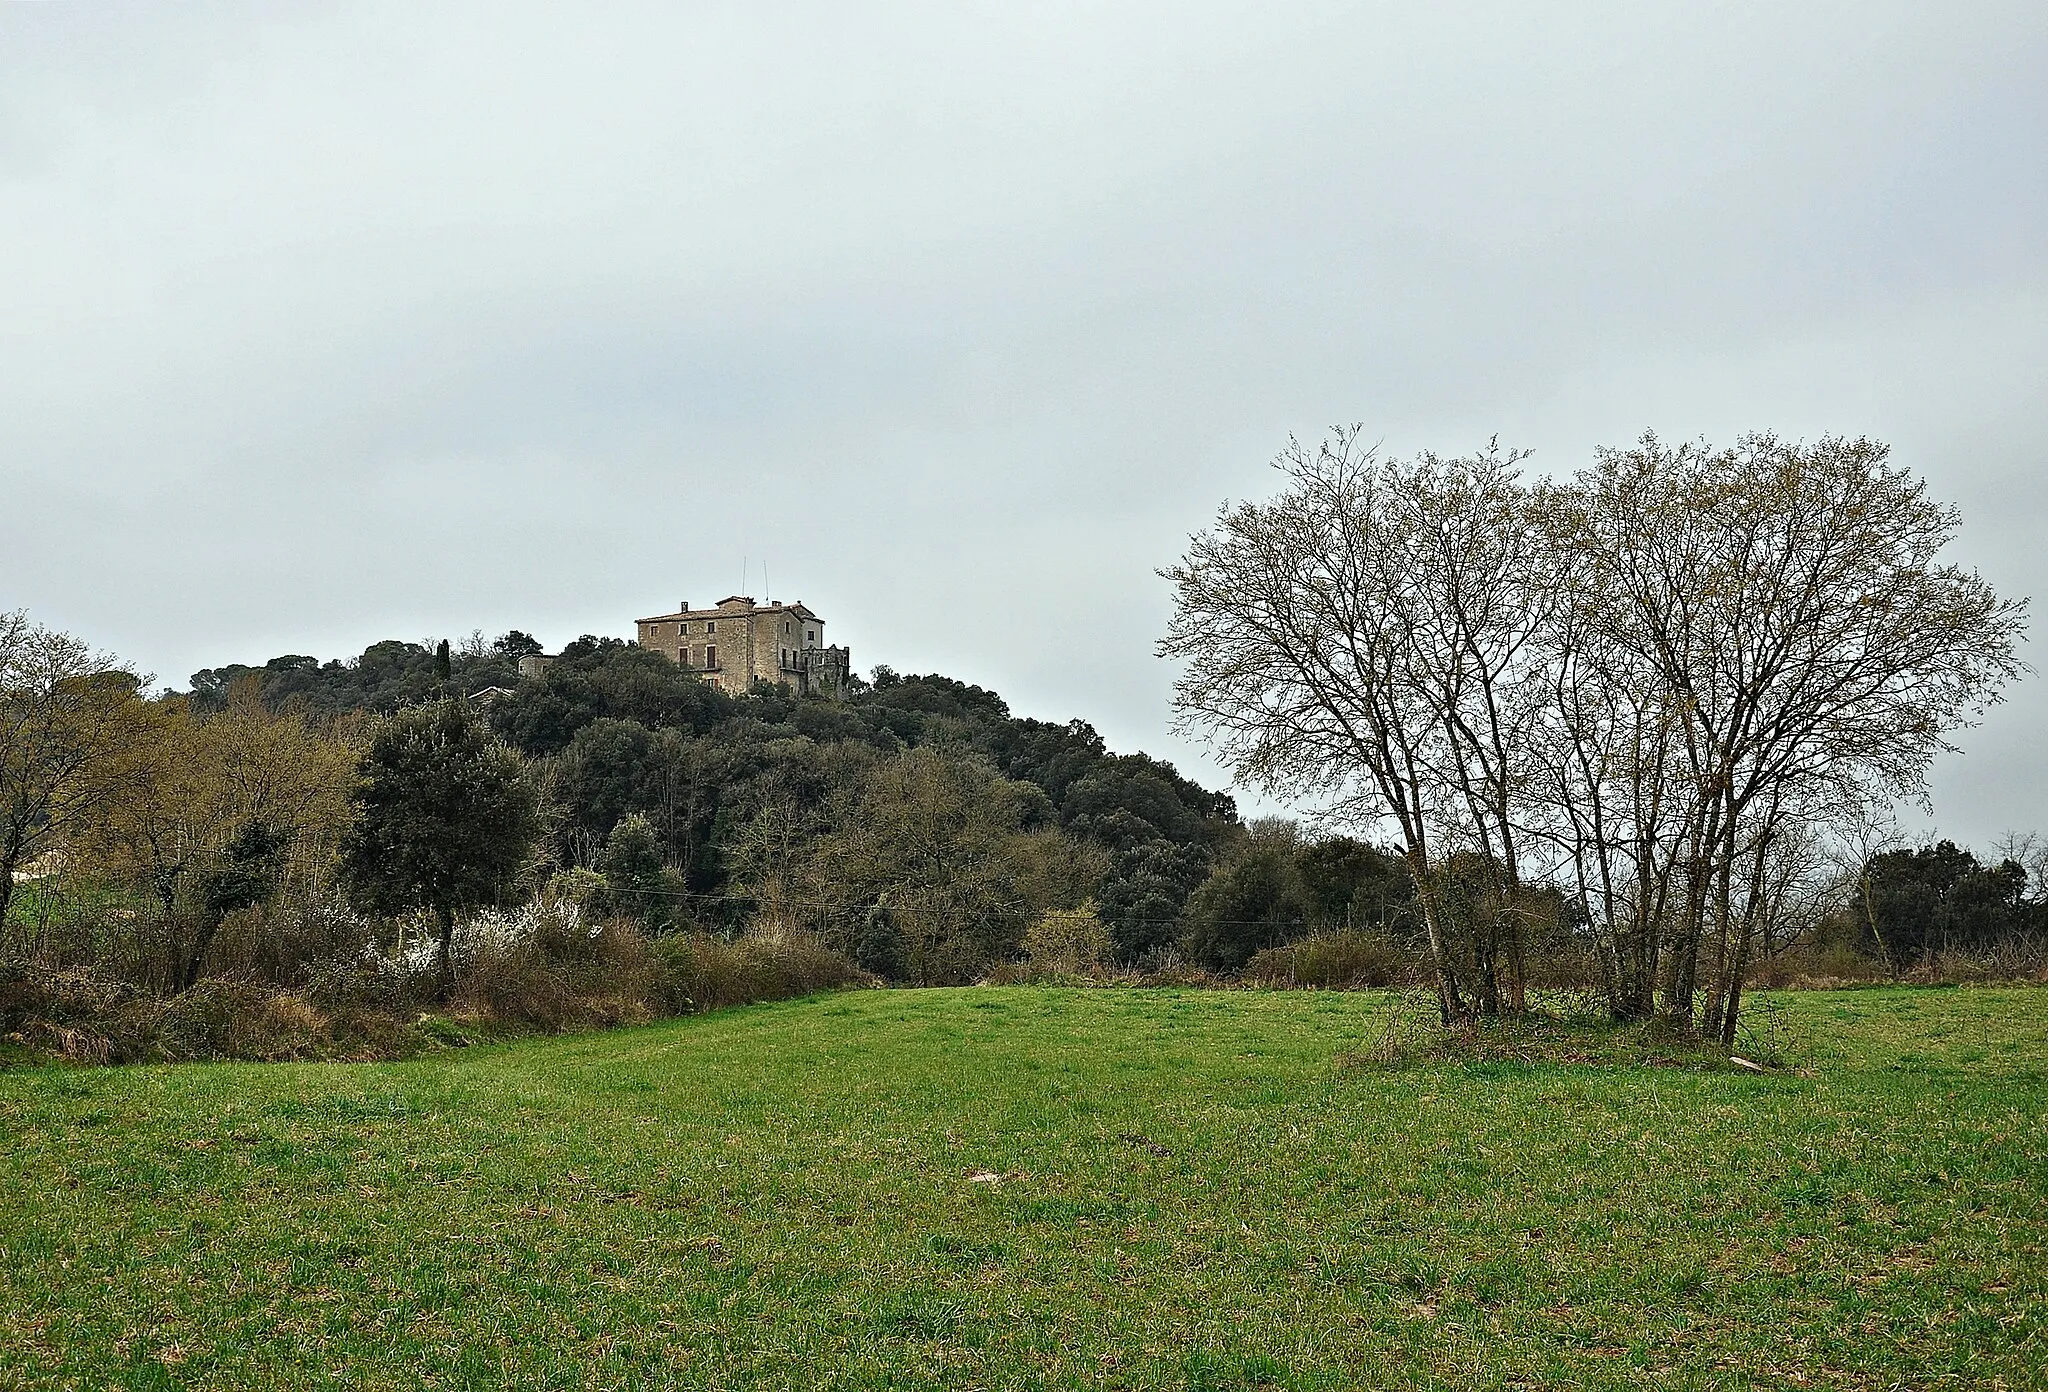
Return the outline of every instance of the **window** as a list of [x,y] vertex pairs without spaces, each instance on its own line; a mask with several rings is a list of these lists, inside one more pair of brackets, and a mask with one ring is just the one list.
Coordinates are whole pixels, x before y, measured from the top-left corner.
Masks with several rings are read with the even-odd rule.
[[707,634],[712,634],[716,632],[716,620],[707,620],[705,630]]
[[814,645],[818,642],[816,631],[813,630],[807,630],[807,642]]
[[704,669],[709,670],[715,670],[717,666],[717,647],[712,645],[707,645],[704,650]]

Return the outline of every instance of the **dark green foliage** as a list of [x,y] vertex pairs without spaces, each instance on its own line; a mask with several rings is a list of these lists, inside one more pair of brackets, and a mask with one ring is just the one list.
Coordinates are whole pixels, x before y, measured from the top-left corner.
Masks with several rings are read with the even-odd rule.
[[520,683],[512,696],[497,703],[492,710],[493,725],[506,740],[532,756],[560,753],[582,728],[600,719],[633,721],[650,729],[671,728],[703,732],[734,717],[739,703],[660,654],[611,639],[585,638],[570,644],[539,679]]
[[182,990],[189,989],[197,982],[208,952],[221,925],[229,915],[265,902],[275,892],[283,856],[291,841],[289,833],[256,818],[240,827],[217,863],[201,880],[200,888],[200,915],[193,941],[186,950],[176,985]]
[[1206,793],[1179,776],[1170,766],[1142,754],[1102,757],[1090,770],[1067,786],[1061,800],[1062,823],[1076,833],[1110,846],[1128,840],[1133,822],[1149,828],[1156,837],[1178,844],[1213,842],[1215,832],[1235,812],[1228,799]]
[[357,821],[343,844],[342,874],[351,900],[366,911],[396,914],[432,910],[440,922],[439,977],[444,998],[453,981],[452,942],[454,914],[505,898],[531,849],[537,830],[537,798],[520,758],[496,738],[468,702],[451,700],[407,709],[383,723],[362,762]]
[[230,687],[241,677],[258,676],[265,702],[275,708],[296,704],[323,715],[362,710],[387,714],[405,705],[438,698],[444,686],[464,695],[492,686],[511,688],[517,683],[517,653],[494,646],[485,648],[479,640],[448,652],[444,667],[437,644],[433,647],[391,639],[372,644],[356,659],[323,662],[306,655],[282,655],[256,668],[236,663],[191,674],[192,699],[197,710],[213,711],[225,708]]
[[1189,897],[1208,872],[1209,860],[1202,846],[1177,846],[1160,839],[1145,839],[1116,852],[1098,894],[1100,916],[1109,928],[1113,955],[1120,966],[1142,966],[1154,964],[1181,936],[1183,914]]
[[[694,896],[695,920],[738,928],[752,908],[735,876],[743,842],[771,827],[779,838],[822,835],[821,810],[834,798],[856,798],[874,758],[922,747],[985,764],[1011,782],[1018,830],[1053,828],[1112,853],[1109,872],[1095,891],[1122,963],[1157,961],[1180,937],[1187,898],[1237,829],[1234,802],[1181,776],[1171,765],[1142,754],[1114,755],[1092,725],[1016,718],[996,692],[940,675],[903,675],[878,667],[872,684],[854,683],[845,702],[800,699],[779,690],[733,698],[657,653],[615,639],[586,636],[568,644],[541,675],[521,681],[514,668],[540,646],[516,629],[486,647],[479,639],[449,652],[450,687],[461,692],[499,684],[513,693],[490,704],[487,716],[498,737],[539,765],[554,808],[552,858],[558,867],[597,865],[616,826],[632,815],[644,818],[671,887]],[[388,641],[346,664],[284,657],[261,671],[267,700],[302,700],[323,708],[389,709],[430,698],[437,688],[435,650]],[[221,700],[240,667],[195,675],[195,700]],[[877,943],[877,972],[892,973],[887,947]]]
[[[884,684],[878,673],[874,692],[864,702],[871,710],[912,714],[922,717],[937,717],[954,720],[969,726],[991,726],[1009,720],[1009,710],[1006,702],[994,692],[950,678],[936,675],[904,677]],[[914,730],[923,726],[920,721],[909,727]]]
[[1928,963],[1942,952],[1980,950],[2031,928],[2034,907],[2026,901],[2027,871],[2012,859],[1985,865],[1971,852],[1945,840],[1922,848],[1889,852],[1872,858],[1865,869],[1867,891],[1856,915],[1863,940],[1896,968]]
[[681,912],[680,887],[665,866],[655,831],[645,816],[635,812],[618,820],[609,833],[596,867],[605,879],[606,893],[617,910],[652,931],[666,930],[686,915]]
[[652,732],[636,721],[602,718],[579,729],[556,763],[554,793],[567,811],[570,827],[590,838],[591,844],[601,844],[623,817],[646,808],[650,801]]
[[1187,906],[1187,946],[1190,958],[1213,971],[1237,972],[1259,951],[1291,941],[1305,931],[1308,906],[1296,860],[1297,843],[1288,830],[1260,828],[1233,850],[1191,897]]
[[[1053,826],[1119,853],[1102,901],[1125,918],[1122,939],[1133,959],[1175,936],[1187,894],[1206,872],[1211,853],[1235,825],[1234,804],[1180,776],[1170,765],[1143,755],[1116,756],[1085,721],[1060,724],[1014,718],[994,692],[942,676],[902,676],[880,668],[873,686],[843,702],[806,701],[777,691],[730,699],[655,653],[594,637],[571,644],[548,672],[492,708],[494,726],[530,756],[557,755],[555,793],[565,811],[563,861],[587,860],[620,817],[635,811],[648,816],[668,863],[679,868],[695,894],[722,894],[733,839],[771,807],[799,821],[863,767],[858,760],[818,758],[816,749],[854,747],[889,752],[931,745],[953,754],[982,754],[1005,777],[1037,789],[1020,809],[1022,829]],[[1132,919],[1164,919],[1152,942]]]
[[1349,837],[1337,836],[1302,846],[1297,858],[1307,917],[1316,931],[1370,927],[1388,930],[1408,927],[1413,922],[1414,885],[1402,857]]
[[243,824],[225,849],[220,864],[204,878],[201,893],[203,909],[209,918],[220,919],[231,913],[260,904],[274,892],[282,855],[291,841],[288,834],[259,819]]
[[855,940],[853,950],[854,960],[860,968],[886,981],[893,982],[904,980],[907,975],[907,956],[904,941],[886,905],[878,903],[869,911]]

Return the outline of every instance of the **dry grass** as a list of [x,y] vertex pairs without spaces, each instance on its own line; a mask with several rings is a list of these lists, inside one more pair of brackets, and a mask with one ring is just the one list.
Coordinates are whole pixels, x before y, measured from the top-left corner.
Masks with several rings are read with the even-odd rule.
[[763,928],[731,940],[701,933],[678,934],[658,939],[653,946],[663,1000],[669,1013],[688,1014],[737,1005],[795,998],[846,987],[877,985],[875,979],[807,934],[791,929]]
[[1246,983],[1270,988],[1366,989],[1401,986],[1415,979],[1421,966],[1415,955],[1387,933],[1343,930],[1264,950],[1252,957],[1243,972]]

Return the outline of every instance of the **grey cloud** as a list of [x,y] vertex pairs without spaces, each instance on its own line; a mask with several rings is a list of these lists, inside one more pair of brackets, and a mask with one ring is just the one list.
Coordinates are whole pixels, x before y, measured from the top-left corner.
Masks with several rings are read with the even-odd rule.
[[[1397,449],[1462,449],[1497,431],[1559,471],[1635,434],[1874,433],[1967,510],[1963,555],[2013,594],[2044,589],[2036,477],[2048,375],[2048,12],[2031,5],[1289,7],[1176,6],[7,7],[0,18],[0,605],[24,603],[165,675],[291,649],[339,656],[381,636],[528,626],[552,642],[739,584],[742,557],[827,614],[862,662],[944,670],[997,687],[1032,714],[1093,717],[1113,740],[1211,766],[1165,734],[1168,673],[1149,655],[1166,603],[1153,573],[1225,497],[1258,493],[1284,435],[1360,418]],[[2042,699],[2031,681],[1939,772],[1936,820],[1977,841],[2043,817]]]

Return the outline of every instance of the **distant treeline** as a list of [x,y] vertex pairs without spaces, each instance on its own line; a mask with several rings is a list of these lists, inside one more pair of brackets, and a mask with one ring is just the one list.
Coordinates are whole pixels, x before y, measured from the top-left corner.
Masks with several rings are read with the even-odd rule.
[[[602,1023],[872,980],[931,985],[990,979],[1241,979],[1270,985],[1379,986],[1427,981],[1434,960],[1473,972],[1496,925],[1511,915],[1527,985],[1585,988],[1601,979],[1600,939],[1582,902],[1558,885],[1502,896],[1497,864],[1460,851],[1429,868],[1436,913],[1461,929],[1433,946],[1409,857],[1351,836],[1310,834],[1284,819],[1242,823],[1232,802],[1146,754],[1114,754],[1090,725],[1018,718],[996,693],[947,677],[876,670],[838,702],[769,689],[734,698],[658,654],[609,638],[576,640],[540,676],[520,677],[517,659],[538,646],[523,634],[456,645],[383,642],[342,663],[295,657],[195,674],[190,692],[152,695],[116,660],[16,614],[0,616],[0,1031],[82,1058],[384,1056],[418,1044],[428,1006],[527,1029]],[[2048,850],[2028,839],[1990,863],[1947,843],[1872,853],[1772,920],[1759,945],[1758,973],[1771,978],[2024,976],[2041,969]]]
[[[976,764],[1045,795],[1018,803],[1018,830],[1058,827],[1071,840],[1084,896],[1095,901],[1115,966],[1144,967],[1178,956],[1208,971],[1238,972],[1259,952],[1339,931],[1374,932],[1411,946],[1421,935],[1412,877],[1398,853],[1350,836],[1308,836],[1284,821],[1241,826],[1229,795],[1207,791],[1146,754],[1114,755],[1086,721],[1058,724],[1013,716],[998,694],[940,675],[900,676],[884,665],[840,703],[796,699],[777,691],[732,698],[657,655],[616,639],[586,636],[571,643],[541,679],[520,681],[517,660],[543,648],[517,629],[489,643],[476,634],[448,651],[449,677],[438,676],[434,645],[386,639],[345,662],[292,655],[192,674],[194,706],[219,710],[236,680],[257,679],[267,704],[337,714],[391,711],[449,689],[470,696],[497,686],[513,692],[487,707],[497,733],[547,771],[557,810],[552,852],[559,867],[598,867],[621,820],[645,819],[663,874],[642,876],[623,908],[656,925],[688,922],[734,929],[759,909],[771,884],[781,911],[794,919],[859,942],[888,881],[863,898],[843,885],[811,884],[806,898],[795,893],[790,871],[807,863],[801,855],[771,870],[756,851],[763,817],[788,822],[806,807],[815,831],[835,786],[873,775],[877,755],[920,749]],[[2048,851],[2024,839],[1986,861],[1946,840],[1874,853],[1767,952],[1826,950],[1843,973],[1940,973],[1937,962],[2048,939]],[[1554,894],[1540,917],[1539,955],[1552,977],[1568,974],[1588,948],[1584,906]],[[1017,897],[1006,912],[984,903],[972,912],[1017,920],[1047,906]]]

